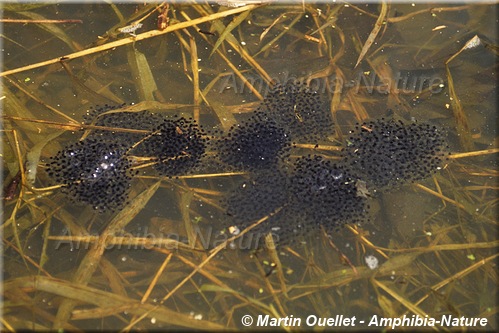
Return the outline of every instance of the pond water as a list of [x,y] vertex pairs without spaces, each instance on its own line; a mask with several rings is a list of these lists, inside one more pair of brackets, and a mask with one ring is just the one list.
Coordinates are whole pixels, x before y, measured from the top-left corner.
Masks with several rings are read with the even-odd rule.
[[[3,16],[19,22],[4,22],[2,35],[3,171],[3,326],[8,329],[202,329],[274,327],[289,328],[381,329],[446,328],[460,330],[497,330],[497,83],[497,6],[484,4],[343,4],[307,2],[227,7],[223,4],[5,4]],[[379,126],[390,128],[379,136],[392,136],[394,125],[404,127],[397,139],[406,155],[384,151],[372,141]],[[398,176],[385,183],[370,182],[365,166],[356,174],[351,165],[380,160],[384,169],[372,169],[378,181],[387,167]],[[122,142],[119,159],[94,142]],[[367,153],[353,164],[343,165],[345,150],[351,149],[349,161],[366,147]],[[410,125],[436,127],[438,145],[427,128],[408,134]],[[276,248],[263,232],[271,230],[283,238]],[[271,88],[277,85],[299,88],[296,96]],[[118,119],[100,123],[93,115],[99,113]],[[181,165],[164,170],[156,166],[176,161]],[[419,156],[417,144],[432,148]],[[306,113],[311,104],[324,113]],[[437,158],[438,168],[425,158]],[[380,126],[368,121],[384,118]],[[150,158],[158,150],[161,159]]]

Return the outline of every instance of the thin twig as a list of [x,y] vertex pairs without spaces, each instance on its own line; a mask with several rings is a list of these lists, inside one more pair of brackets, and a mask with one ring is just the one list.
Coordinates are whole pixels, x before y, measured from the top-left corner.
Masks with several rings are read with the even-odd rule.
[[216,13],[198,18],[191,21],[177,23],[179,24],[172,25],[163,30],[151,30],[135,36],[131,36],[95,47],[90,48],[45,61],[6,71],[0,73],[0,77],[2,77],[46,66],[57,63],[61,61],[67,61],[118,47],[161,35],[186,28],[206,22],[212,21],[242,12],[248,10],[252,10],[258,7],[258,5],[247,5],[249,6],[240,7],[221,12]]

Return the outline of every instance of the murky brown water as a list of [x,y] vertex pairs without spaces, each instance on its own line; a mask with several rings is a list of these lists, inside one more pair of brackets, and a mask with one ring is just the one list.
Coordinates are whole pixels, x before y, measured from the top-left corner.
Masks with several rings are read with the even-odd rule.
[[[21,167],[37,171],[34,189],[28,184],[30,175],[23,177],[24,186],[4,202],[3,222],[4,325],[15,329],[60,327],[88,329],[159,328],[245,328],[245,314],[255,319],[250,329],[278,317],[290,319],[279,324],[294,327],[291,317],[301,318],[301,327],[320,326],[313,318],[357,317],[356,328],[382,328],[391,323],[370,322],[374,319],[420,316],[441,320],[443,316],[487,319],[487,326],[473,325],[473,329],[496,329],[497,166],[495,146],[497,122],[497,62],[496,7],[484,5],[389,5],[387,19],[357,67],[358,57],[383,8],[375,4],[305,4],[267,6],[218,20],[216,25],[206,23],[65,61],[25,70],[4,77],[2,97],[4,105],[3,158],[4,190]],[[51,184],[46,169],[46,161],[69,142],[78,141],[84,132],[67,125],[80,124],[89,107],[107,104],[136,103],[156,113],[195,116],[209,132],[225,130],[248,117],[267,90],[267,77],[281,83],[294,78],[305,79],[331,103],[336,131],[321,141],[323,150],[304,146],[291,152],[293,157],[316,153],[337,161],[339,148],[357,121],[383,117],[428,122],[446,128],[452,154],[479,152],[473,155],[450,159],[445,168],[434,177],[370,198],[371,219],[359,228],[351,226],[328,236],[319,231],[299,243],[273,251],[247,251],[243,241],[235,242],[236,249],[218,249],[229,236],[219,233],[225,214],[219,203],[228,191],[249,176],[219,166],[209,152],[204,167],[194,172],[205,176],[168,180],[142,170],[133,182],[129,204],[119,213],[98,214],[90,207],[74,204],[57,189],[43,189]],[[30,20],[81,20],[81,23],[47,24],[3,23],[3,71],[19,68],[130,37],[115,30],[130,25],[157,6],[88,4],[50,5],[28,8],[8,4],[3,17]],[[217,5],[174,5],[167,10],[170,25],[228,9]],[[92,251],[87,238],[59,239],[55,236],[101,235],[109,225],[127,225],[114,234],[123,238]],[[137,238],[172,239],[193,246],[172,250],[170,245],[133,244]],[[136,35],[157,29],[158,11],[142,21]],[[212,55],[215,43],[236,16],[242,21]],[[470,41],[481,44],[470,47],[448,62],[452,84],[445,63]],[[375,256],[381,267],[371,271],[365,262]],[[254,86],[254,91],[244,84],[235,69]],[[350,328],[345,320],[337,328]]]

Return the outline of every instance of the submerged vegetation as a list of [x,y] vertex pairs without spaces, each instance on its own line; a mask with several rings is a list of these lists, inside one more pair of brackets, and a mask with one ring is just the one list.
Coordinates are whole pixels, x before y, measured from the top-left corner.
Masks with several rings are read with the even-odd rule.
[[[355,316],[367,324],[375,317],[487,318],[485,329],[497,329],[497,185],[496,108],[497,44],[494,6],[415,4],[252,3],[239,6],[223,1],[210,4],[4,4],[2,89],[3,189],[3,326],[7,329],[137,329],[180,328],[203,329],[244,328],[243,315],[260,316],[268,316],[286,329],[293,329],[290,318],[320,317]],[[280,247],[267,235],[269,231],[282,236]],[[373,330],[392,325],[388,322],[377,322]],[[457,319],[455,329],[468,330]],[[266,245],[253,251],[255,242]]]

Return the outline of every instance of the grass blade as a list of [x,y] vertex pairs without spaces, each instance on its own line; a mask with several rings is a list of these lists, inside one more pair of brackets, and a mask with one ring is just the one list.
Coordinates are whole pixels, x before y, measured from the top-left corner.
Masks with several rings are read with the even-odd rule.
[[113,307],[122,307],[126,304],[128,312],[138,315],[148,313],[148,316],[168,324],[195,329],[203,329],[218,330],[223,329],[223,326],[206,320],[193,320],[191,316],[174,311],[162,306],[157,306],[149,304],[144,304],[137,300],[131,299],[123,296],[78,284],[74,284],[57,279],[38,276],[36,277],[28,277],[11,280],[5,283],[6,288],[27,288],[50,293],[68,298],[75,302],[82,302],[95,305],[105,309]]
[[381,6],[381,11],[375,24],[359,55],[358,59],[354,68],[356,68],[362,60],[370,48],[379,32],[382,26],[387,14],[388,10],[388,6],[385,1],[382,1]]
[[[116,233],[124,228],[143,208],[159,187],[160,182],[157,183],[138,195],[134,200],[115,216],[108,226],[101,235],[97,244],[94,244],[80,264],[75,274],[72,282],[81,285],[86,285],[90,280],[93,274],[99,265],[99,262],[108,244],[108,239]],[[69,299],[65,299],[61,304],[58,311],[56,319],[53,325],[54,328],[62,327],[70,318],[72,310],[76,304],[74,300]]]
[[99,46],[90,48],[77,52],[45,61],[6,71],[0,73],[0,77],[1,77],[53,64],[58,63],[63,60],[66,61],[82,57],[88,55],[93,54],[146,39],[194,26],[195,25],[215,20],[245,11],[249,11],[259,6],[256,5],[247,5],[249,6],[240,7],[217,13],[197,18],[187,22],[181,22],[170,26],[163,30],[153,30],[145,32],[144,33],[110,42]]
[[210,57],[211,57],[224,40],[229,36],[230,32],[242,23],[248,16],[250,12],[249,11],[245,11],[239,15],[230,22],[221,34],[214,46],[211,53],[210,52]]
[[144,54],[140,52],[136,49],[134,45],[127,45],[127,54],[128,62],[130,66],[133,79],[136,83],[137,91],[141,101],[155,101],[154,92],[158,89],[155,80],[148,62]]

